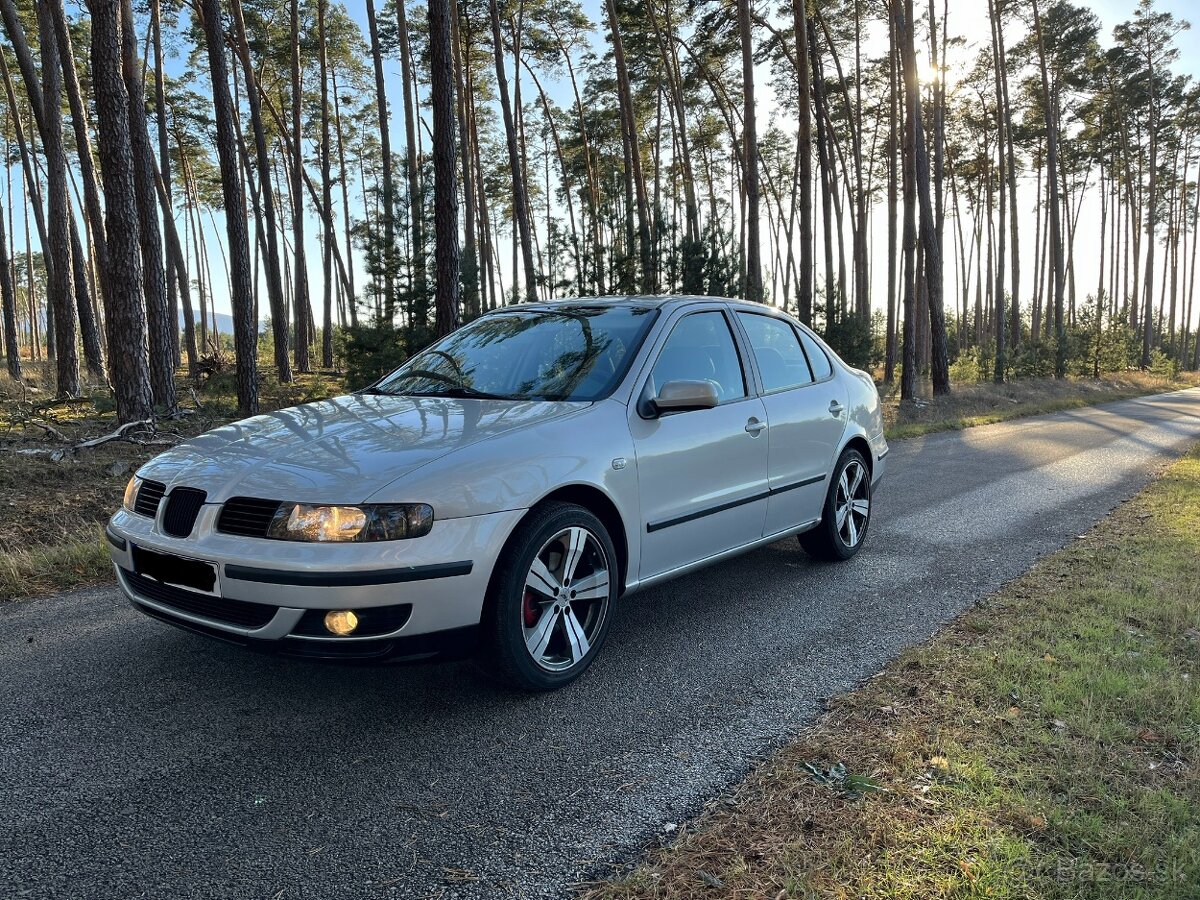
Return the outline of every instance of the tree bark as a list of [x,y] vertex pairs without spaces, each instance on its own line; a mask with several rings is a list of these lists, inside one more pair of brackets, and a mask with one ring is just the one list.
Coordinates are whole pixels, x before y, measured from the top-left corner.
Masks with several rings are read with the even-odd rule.
[[747,203],[746,278],[745,299],[754,302],[762,302],[764,298],[761,269],[759,189],[758,170],[758,151],[754,86],[753,37],[750,18],[749,0],[738,0],[737,9],[742,52],[743,88],[744,109],[743,118],[743,141],[744,179]]
[[638,254],[641,272],[640,284],[643,293],[652,294],[656,292],[656,279],[651,253],[651,230],[650,213],[641,162],[641,156],[633,97],[620,29],[615,0],[605,0],[613,46],[619,104],[628,147],[636,205]]
[[305,246],[305,206],[303,198],[303,181],[304,167],[301,110],[303,103],[301,72],[299,0],[291,0],[290,13],[291,43],[291,100],[293,147],[291,174],[292,223],[293,228],[292,264],[294,281],[292,298],[295,326],[295,365],[298,372],[304,373],[310,370],[310,347],[314,330],[311,313]]
[[147,350],[146,318],[143,297],[137,194],[130,161],[133,157],[128,118],[129,112],[128,95],[122,72],[121,0],[93,0],[92,5],[92,77],[99,129],[99,159],[104,183],[106,232],[108,240],[109,270],[104,273],[110,298],[106,317],[110,367],[120,423],[149,418],[154,410]]
[[12,379],[20,381],[22,375],[22,369],[16,317],[16,295],[10,265],[8,242],[2,214],[0,216],[0,300],[3,304],[3,331],[7,372]]
[[157,211],[154,155],[145,115],[146,105],[131,0],[121,0],[123,74],[125,79],[129,109],[128,121],[132,155],[131,159],[138,211],[144,297],[146,307],[149,366],[152,395],[156,406],[173,415],[178,406],[174,378],[174,351],[171,334],[178,324],[171,321],[165,286],[162,240]]
[[382,49],[379,39],[374,0],[367,0],[367,11],[376,89],[376,102],[382,158],[382,205],[381,224],[383,235],[383,245],[380,257],[383,271],[384,291],[383,316],[388,327],[394,324],[396,296],[394,274],[395,242],[394,211],[395,206],[389,118],[382,58]]
[[420,183],[421,163],[418,153],[417,134],[418,112],[416,108],[414,73],[405,0],[396,0],[398,39],[401,61],[404,117],[406,137],[406,175],[408,183],[408,200],[412,246],[410,256],[412,299],[419,313],[418,317],[421,329],[427,327],[424,317],[427,313],[427,295],[428,289],[425,254],[424,213]]
[[56,354],[56,389],[59,396],[76,396],[80,390],[80,377],[77,345],[77,319],[75,307],[73,277],[70,261],[70,208],[67,190],[67,169],[63,142],[61,108],[61,70],[51,13],[45,4],[37,4],[42,69],[43,149],[46,158],[48,246],[42,248],[54,261],[48,281],[49,302],[53,307]]
[[[326,21],[328,0],[317,0],[319,73],[320,83],[320,120],[321,138],[319,150],[322,192],[321,201],[323,209],[322,274],[323,327],[322,338],[322,366],[328,369],[333,367],[333,290],[332,251],[336,239],[333,227],[333,207],[331,177],[331,132]],[[403,6],[403,0],[398,0],[399,5]]]
[[434,193],[436,282],[435,289],[436,330],[440,338],[457,328],[460,315],[462,292],[460,272],[455,134],[455,81],[451,18],[455,13],[450,0],[429,0],[430,58],[433,122]]
[[504,55],[497,0],[489,0],[489,11],[493,42],[493,50],[499,95],[506,139],[513,194],[513,207],[524,270],[526,299],[531,303],[538,299],[536,279],[537,275],[534,264],[528,204],[507,78],[504,65]]
[[[253,319],[253,291],[251,282],[248,232],[245,217],[228,213],[225,217],[227,230],[239,409],[244,415],[255,415],[258,410],[257,359],[257,326]],[[234,109],[230,92],[220,0],[201,0],[201,10],[208,54],[217,136],[217,149],[225,210],[234,211],[241,209],[242,186],[238,163],[238,147],[233,123]]]
[[285,299],[278,243],[279,237],[275,197],[272,185],[270,159],[262,114],[258,79],[252,63],[245,27],[241,0],[230,0],[234,44],[244,72],[251,126],[255,143],[255,158],[258,174],[265,228],[264,241],[266,248],[266,286],[272,322],[272,333],[275,367],[279,380],[285,384],[293,380],[289,353],[289,328],[287,304]]

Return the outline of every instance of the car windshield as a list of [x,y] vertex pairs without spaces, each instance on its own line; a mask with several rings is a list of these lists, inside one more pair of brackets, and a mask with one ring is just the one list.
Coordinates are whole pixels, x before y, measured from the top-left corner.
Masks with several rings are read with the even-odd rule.
[[488,315],[474,321],[414,356],[403,366],[377,383],[370,391],[393,395],[470,397],[479,398],[593,401],[609,395],[624,375],[657,314],[654,308],[627,306],[582,306],[551,310],[513,310]]

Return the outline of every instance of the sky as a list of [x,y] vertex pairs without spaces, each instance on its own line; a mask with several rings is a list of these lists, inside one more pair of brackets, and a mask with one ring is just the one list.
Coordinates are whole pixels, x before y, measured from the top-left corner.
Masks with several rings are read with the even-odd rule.
[[[958,62],[951,56],[949,85],[954,86],[953,72],[963,67],[990,38],[986,0],[954,0],[949,9],[949,34],[965,38],[965,46],[957,50]],[[1171,12],[1181,19],[1195,19],[1197,26],[1176,38],[1181,54],[1175,70],[1200,78],[1200,5],[1194,0],[1157,0],[1155,8]],[[1077,276],[1082,287],[1096,282],[1096,254],[1085,252],[1098,241],[1098,202],[1085,203],[1077,238]],[[886,275],[886,218],[882,207],[872,214],[872,293],[877,308],[883,301]],[[401,153],[404,145],[403,117],[400,105],[401,90],[398,60],[385,61],[388,97],[391,105],[391,139],[394,152]],[[779,106],[770,88],[768,70],[761,66],[757,74],[760,133],[772,118],[783,124],[794,122],[794,113]],[[1103,22],[1102,44],[1112,43],[1111,27],[1132,17],[1135,0],[1102,0],[1088,4]],[[1032,260],[1034,255],[1033,198],[1035,190],[1033,181],[1018,186],[1018,196],[1029,201],[1021,225],[1023,259]],[[319,228],[315,216],[310,216],[308,257],[312,295],[319,298],[320,254],[317,239]],[[229,312],[229,298],[219,254],[213,254],[215,306],[219,312]],[[946,296],[952,296],[957,265],[951,239],[953,222],[948,220],[946,236]],[[567,82],[548,77],[543,83],[553,99],[565,107],[572,101]],[[511,284],[511,244],[503,237],[497,249],[505,286]],[[346,9],[367,34],[366,11],[364,0],[345,0]],[[868,34],[866,53],[878,53],[886,38],[882,24]],[[602,0],[582,0],[585,11],[597,25],[604,23]],[[594,46],[601,55],[607,48],[603,28],[594,32]],[[19,226],[12,238],[15,253],[24,248],[24,235]],[[183,61],[177,58],[168,62],[168,71],[183,69]],[[1022,36],[1018,33],[1005,35],[1010,46]],[[217,236],[212,223],[205,223],[211,240]],[[356,284],[366,284],[365,273],[356,274]],[[428,88],[421,88],[427,114]],[[1022,293],[1026,294],[1032,277],[1024,279]],[[927,5],[917,0],[918,16]],[[762,10],[771,6],[761,1],[755,5]],[[12,173],[14,181],[21,176],[15,167]],[[221,215],[216,216],[217,226],[223,229]],[[16,202],[20,202],[19,186],[14,192]],[[942,10],[940,1],[936,6],[939,17]],[[817,247],[818,261],[823,252]],[[767,233],[764,213],[763,232]]]

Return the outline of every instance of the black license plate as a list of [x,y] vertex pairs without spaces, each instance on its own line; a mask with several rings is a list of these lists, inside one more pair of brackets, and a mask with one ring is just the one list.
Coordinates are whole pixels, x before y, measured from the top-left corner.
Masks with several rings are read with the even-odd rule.
[[217,580],[217,573],[215,565],[210,563],[152,551],[135,545],[132,549],[132,556],[135,570],[138,574],[163,583],[187,588],[212,594]]

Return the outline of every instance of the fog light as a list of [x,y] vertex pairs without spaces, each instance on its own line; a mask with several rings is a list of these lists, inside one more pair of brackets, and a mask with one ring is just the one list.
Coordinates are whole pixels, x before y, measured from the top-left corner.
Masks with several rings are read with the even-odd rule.
[[331,610],[324,616],[324,624],[327,630],[334,635],[345,636],[352,634],[358,626],[358,617],[352,610]]

